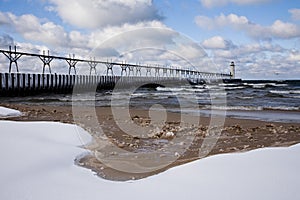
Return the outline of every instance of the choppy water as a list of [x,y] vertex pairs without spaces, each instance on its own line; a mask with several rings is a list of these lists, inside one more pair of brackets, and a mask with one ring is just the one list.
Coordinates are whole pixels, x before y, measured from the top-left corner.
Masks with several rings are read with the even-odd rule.
[[[296,81],[243,81],[239,83],[222,83],[199,85],[190,85],[174,86],[151,88],[142,88],[138,89],[133,93],[128,90],[114,90],[98,91],[97,93],[77,94],[72,100],[72,94],[68,95],[47,95],[28,97],[1,98],[1,102],[21,102],[27,104],[70,105],[73,103],[89,105],[104,106],[110,106],[112,97],[113,97],[113,105],[121,106],[130,100],[130,106],[140,108],[148,108],[156,104],[163,106],[169,110],[176,111],[195,112],[195,114],[200,114],[209,115],[211,109],[218,110],[226,110],[228,115],[235,117],[257,119],[273,121],[300,122],[300,80]],[[199,110],[189,109],[196,106],[200,108]]]

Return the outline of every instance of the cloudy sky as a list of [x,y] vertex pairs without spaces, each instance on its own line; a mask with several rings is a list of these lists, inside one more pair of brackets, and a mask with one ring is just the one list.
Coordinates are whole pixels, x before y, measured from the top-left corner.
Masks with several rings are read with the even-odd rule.
[[[192,0],[186,1],[170,0],[33,0],[0,0],[0,49],[7,49],[8,45],[17,45],[19,50],[35,53],[40,53],[44,50],[50,49],[52,55],[66,56],[73,52],[78,58],[85,58],[91,55],[96,56],[98,60],[115,59],[119,61],[146,63],[150,65],[157,63],[169,66],[181,66],[196,65],[198,70],[207,71],[212,67],[206,59],[210,59],[220,72],[229,72],[229,65],[231,61],[235,61],[237,68],[237,76],[246,79],[300,79],[300,0]],[[41,71],[41,61],[23,56],[20,60],[20,72]],[[60,72],[66,71],[66,64],[61,61],[52,61],[53,71]],[[0,54],[0,70],[6,73],[8,63],[4,56]]]

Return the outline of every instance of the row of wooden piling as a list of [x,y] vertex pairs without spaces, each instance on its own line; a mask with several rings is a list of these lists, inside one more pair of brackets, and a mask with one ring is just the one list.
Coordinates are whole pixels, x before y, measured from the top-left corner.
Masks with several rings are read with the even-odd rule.
[[37,94],[48,93],[72,93],[74,88],[83,91],[107,89],[113,89],[118,82],[118,87],[128,87],[136,85],[151,84],[165,84],[178,83],[183,80],[177,77],[130,77],[110,76],[90,75],[79,75],[57,74],[40,74],[18,73],[0,73],[0,97],[13,96],[28,96]]

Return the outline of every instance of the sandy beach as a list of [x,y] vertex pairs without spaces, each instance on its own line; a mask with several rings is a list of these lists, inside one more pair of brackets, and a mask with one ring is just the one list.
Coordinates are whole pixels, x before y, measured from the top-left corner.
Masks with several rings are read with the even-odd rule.
[[[121,130],[116,123],[110,107],[96,107],[96,112],[99,124],[111,144],[125,151],[134,153],[143,150],[150,151],[161,150],[169,147],[166,144],[172,143],[177,148],[182,148],[181,153],[177,153],[174,149],[170,151],[163,151],[162,158],[175,156],[174,162],[154,171],[142,173],[130,173],[114,169],[101,162],[94,154],[86,155],[75,161],[78,165],[92,170],[99,176],[108,180],[123,181],[135,179],[139,179],[154,175],[176,166],[199,159],[200,158],[202,145],[206,138],[210,137],[217,140],[213,147],[205,156],[227,153],[243,152],[266,147],[273,147],[290,146],[300,142],[300,124],[296,123],[277,123],[242,119],[238,119],[226,117],[224,125],[221,130],[221,135],[213,136],[208,135],[210,118],[206,117],[202,117],[198,118],[194,116],[199,122],[198,127],[180,127],[180,113],[167,112],[167,120],[162,127],[154,132],[146,133],[146,136],[142,137],[133,136]],[[23,116],[17,117],[7,118],[7,120],[22,121],[51,121],[67,123],[77,123],[73,115],[71,106],[33,106],[17,104],[3,104],[0,106],[16,109],[22,112]],[[151,126],[151,121],[148,110],[130,109],[130,114],[132,122],[141,127],[147,127]],[[78,124],[83,128],[89,132],[94,138],[93,142],[84,147],[92,152],[96,152],[101,149],[101,139],[97,133],[97,127],[94,128],[85,124]],[[83,117],[89,119],[93,114],[82,108]],[[193,137],[192,142],[187,147],[184,141],[184,137]],[[118,153],[108,148],[106,153],[113,155]]]

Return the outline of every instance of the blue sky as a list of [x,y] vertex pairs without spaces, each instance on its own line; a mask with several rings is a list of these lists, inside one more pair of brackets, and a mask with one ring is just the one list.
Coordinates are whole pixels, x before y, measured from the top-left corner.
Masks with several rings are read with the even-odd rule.
[[[54,54],[65,55],[71,52],[83,56],[101,44],[101,51],[106,58],[116,56],[116,52],[125,51],[129,52],[141,45],[145,47],[169,48],[180,34],[181,40],[187,38],[204,49],[209,57],[221,72],[229,72],[229,61],[235,61],[237,66],[237,76],[246,79],[299,79],[300,75],[300,0],[291,1],[281,0],[192,0],[188,1],[170,0],[109,0],[103,1],[97,0],[0,0],[0,49],[6,49],[9,44],[14,43],[23,51],[35,52],[50,49]],[[127,62],[137,62],[137,55],[142,58],[141,62],[165,62],[171,65],[176,65],[176,59],[167,54],[161,55],[144,51],[133,55],[128,53]],[[193,62],[202,51],[188,42],[177,43],[176,53],[188,59]],[[23,61],[23,71],[40,71],[40,63],[26,57]],[[4,56],[0,56],[0,71],[7,71],[7,61]],[[127,38],[122,47],[116,38],[110,39],[116,35]],[[60,72],[62,63],[53,63],[54,70]],[[202,71],[209,70],[198,62],[198,69]],[[122,36],[122,32],[132,31],[130,37]],[[150,32],[151,28],[159,28],[162,30]],[[134,30],[149,28],[147,32]],[[105,40],[110,42],[104,46]]]

